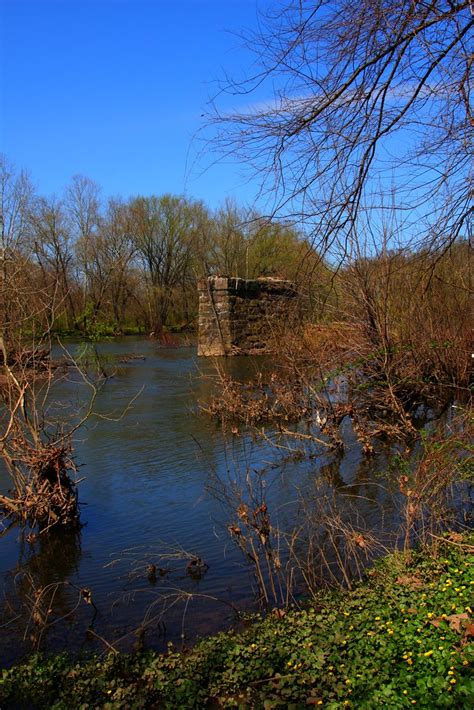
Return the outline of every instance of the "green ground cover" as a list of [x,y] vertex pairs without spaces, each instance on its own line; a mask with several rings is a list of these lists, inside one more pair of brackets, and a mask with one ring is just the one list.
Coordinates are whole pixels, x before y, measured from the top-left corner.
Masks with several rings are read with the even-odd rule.
[[255,708],[392,708],[474,708],[474,681],[471,674],[474,655],[472,610],[474,593],[473,536],[452,534],[429,549],[390,555],[378,562],[365,581],[352,592],[325,592],[304,609],[270,614],[239,633],[223,633],[201,640],[193,649],[182,653],[170,648],[166,655],[149,652],[130,656],[117,654],[75,661],[64,655],[48,658],[33,656],[23,664],[2,672],[0,683],[0,708],[211,708],[228,707]]

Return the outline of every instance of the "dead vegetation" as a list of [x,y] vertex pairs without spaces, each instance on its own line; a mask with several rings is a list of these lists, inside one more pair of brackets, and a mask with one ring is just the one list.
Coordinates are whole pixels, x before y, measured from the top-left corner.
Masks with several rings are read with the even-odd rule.
[[[364,480],[363,494],[358,486],[348,485],[321,472],[309,489],[300,489],[297,483],[285,502],[275,505],[270,491],[282,475],[274,465],[259,470],[252,466],[216,477],[209,484],[210,492],[222,503],[227,521],[227,530],[253,574],[257,598],[264,608],[287,608],[308,595],[316,599],[322,587],[333,586],[351,589],[356,581],[363,579],[372,562],[380,556],[401,547],[407,551],[416,545],[431,545],[443,530],[470,527],[469,487],[473,479],[472,456],[472,418],[468,411],[459,409],[451,420],[426,433],[415,447],[403,448],[392,458],[390,468],[392,475]],[[380,510],[374,515],[374,506]]]
[[[9,466],[15,486],[10,495],[0,495],[0,504],[6,517],[27,523],[33,528],[38,527],[42,532],[56,525],[77,525],[79,516],[76,486],[72,478],[68,474],[69,470],[75,472],[75,468],[69,452],[65,446],[42,445],[38,448],[31,447],[25,448],[25,443],[16,438],[10,442],[12,448],[9,454]],[[13,454],[13,448],[17,450],[17,454]]]
[[0,495],[0,506],[6,519],[27,523],[32,527],[44,531],[58,524],[65,525],[78,524],[79,515],[75,479],[76,470],[71,453],[70,435],[65,431],[65,426],[48,421],[46,414],[46,404],[54,372],[45,359],[41,357],[40,368],[36,369],[34,360],[28,358],[25,365],[3,366],[4,379],[0,386],[0,391],[3,405],[1,415],[2,435],[0,439],[0,451],[11,480],[12,487],[8,494]]
[[315,457],[328,454],[336,466],[355,438],[366,457],[389,451],[396,480],[370,478],[366,485],[382,487],[397,515],[386,526],[374,527],[360,514],[360,508],[340,483],[333,485],[318,474],[315,495],[295,495],[295,523],[283,528],[278,523],[279,511],[273,508],[267,496],[267,475],[248,469],[237,481],[217,482],[213,491],[225,504],[231,520],[228,531],[254,569],[257,588],[264,603],[287,605],[299,583],[312,594],[325,582],[350,587],[354,578],[360,578],[371,559],[390,549],[428,543],[446,527],[469,525],[465,480],[472,477],[472,414],[470,396],[471,369],[469,248],[463,241],[441,256],[424,253],[408,254],[403,250],[354,261],[341,268],[334,280],[333,300],[318,322],[304,322],[280,339],[278,355],[250,382],[236,382],[221,367],[217,369],[218,392],[204,409],[235,437],[245,432],[272,445],[286,456]]
[[470,411],[459,409],[444,429],[440,428],[431,435],[424,433],[418,450],[413,460],[405,453],[397,457],[396,464],[399,474],[398,478],[404,534],[403,545],[406,550],[420,543],[426,545],[432,542],[432,538],[445,529],[454,528],[457,520],[462,525],[469,526],[471,511],[468,491],[462,488],[462,481],[472,484],[474,477],[474,469],[473,460],[474,420]]
[[308,403],[304,401],[304,395],[301,383],[296,381],[291,382],[279,381],[275,372],[267,376],[261,372],[250,382],[243,383],[235,380],[228,376],[222,368],[217,366],[216,370],[218,381],[219,392],[208,404],[203,406],[203,410],[220,421],[225,429],[236,425],[255,426],[265,422],[274,423],[287,423],[301,419],[309,413]]
[[343,445],[338,434],[339,424],[345,416],[350,416],[354,430],[366,454],[372,454],[376,440],[414,440],[417,435],[417,423],[430,409],[437,415],[454,400],[468,401],[471,372],[469,251],[467,243],[461,242],[440,258],[425,253],[407,254],[403,251],[350,261],[335,278],[332,302],[321,312],[319,322],[303,322],[279,338],[279,352],[266,372],[259,373],[252,383],[239,383],[229,378],[221,368],[216,369],[220,385],[217,396],[204,407],[208,413],[218,418],[226,429],[267,424],[283,429],[290,423],[303,422],[325,436],[336,449]]

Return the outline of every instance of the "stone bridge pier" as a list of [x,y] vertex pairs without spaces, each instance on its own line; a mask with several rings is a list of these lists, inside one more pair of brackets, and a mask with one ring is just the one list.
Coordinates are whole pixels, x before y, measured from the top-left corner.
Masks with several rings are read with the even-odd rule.
[[296,291],[293,282],[275,278],[262,278],[250,280],[233,277],[210,276],[202,279],[198,282],[199,305],[198,356],[222,356],[265,353],[275,350],[275,340],[284,325],[288,323],[294,313],[296,302]]

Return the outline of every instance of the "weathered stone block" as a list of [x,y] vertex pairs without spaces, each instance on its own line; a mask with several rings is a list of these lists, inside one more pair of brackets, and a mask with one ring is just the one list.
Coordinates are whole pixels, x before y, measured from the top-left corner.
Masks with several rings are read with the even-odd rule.
[[294,286],[291,282],[270,278],[263,278],[251,281],[234,277],[225,277],[213,276],[206,279],[201,279],[198,284],[199,300],[199,323],[198,356],[216,356],[269,351],[274,334],[271,324],[288,322],[296,294]]

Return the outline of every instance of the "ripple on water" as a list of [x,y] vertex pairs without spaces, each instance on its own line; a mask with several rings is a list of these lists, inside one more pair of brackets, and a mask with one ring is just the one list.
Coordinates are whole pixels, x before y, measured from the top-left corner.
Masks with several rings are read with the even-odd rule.
[[[124,359],[128,353],[141,354],[147,359],[134,359],[118,365],[116,374],[98,392],[95,408],[104,418],[92,418],[76,436],[75,453],[84,481],[80,484],[81,516],[84,526],[78,535],[44,539],[29,547],[15,528],[0,540],[0,570],[3,592],[17,603],[32,591],[25,579],[37,586],[66,581],[73,584],[62,601],[65,612],[74,606],[78,587],[88,587],[100,612],[94,623],[108,639],[137,626],[150,605],[168,588],[181,588],[229,601],[249,603],[252,598],[251,582],[238,551],[230,540],[224,525],[228,520],[220,502],[206,491],[211,476],[233,477],[252,466],[261,466],[275,455],[268,447],[256,447],[243,438],[236,441],[234,450],[228,448],[212,423],[196,413],[199,402],[209,397],[213,382],[197,375],[209,373],[212,363],[197,359],[194,347],[163,349],[148,339],[123,339],[104,343],[100,348],[109,358]],[[313,484],[327,462],[322,456],[319,464],[315,461],[288,465],[277,486],[269,473],[268,494],[282,521],[291,516],[291,502],[297,498],[295,482],[300,490]],[[190,580],[184,559],[170,559],[165,565],[173,570],[153,586],[146,577],[146,564],[172,548],[190,552],[203,558],[210,567],[201,580]],[[214,631],[229,622],[229,606],[202,597],[187,617],[190,634]],[[90,621],[90,609],[84,606],[50,637],[50,647],[78,650],[84,642],[84,629]],[[353,449],[341,463],[338,474],[343,485],[366,486],[367,472],[361,475],[357,451]],[[10,660],[23,651],[21,622],[8,626],[1,635],[0,652]],[[63,404],[85,398],[77,383],[64,382],[55,389],[55,397]],[[177,607],[165,617],[170,636],[181,633],[182,609]],[[244,375],[254,366],[250,357],[227,362],[235,375]],[[9,487],[5,471],[0,471],[0,489]],[[153,640],[159,644],[157,631]]]

